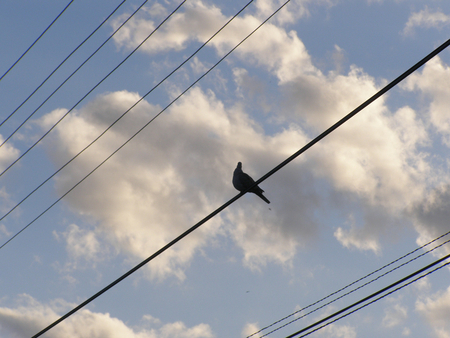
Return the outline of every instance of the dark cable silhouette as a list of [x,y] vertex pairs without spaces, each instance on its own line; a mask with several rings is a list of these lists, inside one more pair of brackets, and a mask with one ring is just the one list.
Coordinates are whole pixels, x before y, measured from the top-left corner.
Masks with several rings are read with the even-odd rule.
[[[74,1],[75,0],[71,0],[66,6],[58,15],[47,27],[38,37],[27,49],[14,63],[12,66],[10,66],[8,70],[0,77],[0,81],[7,75],[28,52],[38,41],[50,28],[60,17],[66,10]],[[3,123],[3,121],[1,125],[0,123],[0,127]]]

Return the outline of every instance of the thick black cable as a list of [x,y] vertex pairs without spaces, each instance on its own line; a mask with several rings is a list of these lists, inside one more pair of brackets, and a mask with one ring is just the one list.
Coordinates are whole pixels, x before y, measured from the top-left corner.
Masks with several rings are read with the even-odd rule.
[[[76,51],[98,31],[109,18],[128,0],[123,0],[100,24],[97,28],[84,39],[63,61],[59,64],[29,96],[0,124],[0,127],[12,116],[43,86],[47,81]],[[118,30],[116,30],[106,41],[89,56],[87,60],[82,63],[54,92],[36,109],[0,144],[0,148],[23,126],[37,111],[46,102],[52,97],[54,93],[58,90],[95,54],[106,44]],[[118,28],[120,29],[123,25]]]
[[[86,150],[99,139],[121,119],[155,89],[180,68],[210,41],[247,7],[254,1],[251,0],[236,14],[230,19],[215,33],[185,61],[181,65],[177,67],[168,75],[142,97],[137,101],[108,127],[96,138],[49,177],[45,180],[5,214],[0,218],[0,222],[5,218],[19,206],[35,192],[62,170]],[[131,137],[110,155],[87,175],[73,187],[62,196],[48,208],[45,210],[18,232],[4,243],[0,248],[1,249],[33,223],[45,213],[78,185],[94,172],[110,158],[129,142],[151,123],[166,110],[183,95],[211,71],[242,43],[260,27],[263,25],[261,24],[251,33],[228,53],[223,57],[212,67],[200,77],[148,122]]]
[[[389,274],[398,269],[434,251],[448,243],[450,243],[450,239],[433,248],[405,262],[400,265],[393,268],[371,280],[328,302],[288,322],[274,329],[269,332],[265,333],[258,338],[263,338],[311,314],[355,292]],[[252,336],[292,316],[313,306],[346,288],[352,285],[361,280],[361,279],[348,285],[340,290],[333,293],[326,297],[325,297],[318,301],[299,310],[267,327],[264,328],[248,337],[247,338]],[[429,242],[429,244],[437,240],[441,237]],[[420,250],[423,246],[414,250],[415,251]],[[369,274],[368,276],[374,273]],[[379,269],[375,271],[379,271]],[[399,259],[395,260],[398,261]]]
[[[91,89],[66,113],[40,138],[20,156],[5,169],[0,175],[1,176],[20,160],[40,142],[44,138],[74,109],[90,94],[102,83],[114,72],[140,47],[155,31],[159,29],[162,24],[168,20],[171,16],[181,5],[179,5],[176,10],[171,13],[163,22],[154,29],[150,35],[123,60],[111,71],[104,77]],[[14,132],[8,139],[44,105],[65,83],[97,53],[130,19],[149,1],[145,0],[113,33],[73,72],[34,110],[31,114]],[[2,145],[7,141],[5,140]],[[186,0],[181,3],[183,4]]]
[[372,301],[361,306],[325,324],[303,335],[298,337],[299,338],[305,337],[312,333],[317,331],[335,322],[348,316],[353,313],[358,311],[365,307],[382,299],[394,293],[415,282],[439,270],[448,265],[450,265],[450,261],[430,271],[425,274],[420,276],[409,282],[373,300]]
[[[422,268],[399,280],[395,282],[348,306],[316,322],[286,337],[287,338],[292,338],[313,328],[323,323],[328,321],[333,318],[365,302],[384,293],[389,290],[422,273],[436,265],[450,258],[450,254],[445,256]],[[424,277],[429,274],[434,272],[442,268],[450,263],[448,262],[424,275],[420,276],[404,285],[393,290],[386,294],[385,294],[358,308],[333,321],[334,322],[351,314],[383,298]],[[333,322],[329,322],[329,323],[321,327],[306,334],[300,337],[304,337],[321,328]]]
[[[31,338],[36,338],[49,330],[91,302],[123,280],[141,268],[195,230],[222,211],[246,193],[292,161],[302,153],[311,147],[359,112],[408,76],[432,58],[443,50],[450,44],[450,39],[448,41],[436,49],[401,75],[387,85],[358,107],[325,131],[273,169],[259,179],[250,187],[247,190],[243,191],[215,210],[170,242],[146,259],[124,274],[82,303],[36,334]],[[150,121],[127,141],[77,184],[79,184],[125,145],[151,122]],[[219,63],[217,63],[205,73],[157,115],[152,119],[154,119],[193,86]],[[275,12],[259,26],[259,27],[272,17],[287,4],[291,0],[288,0]],[[222,60],[248,38],[255,30],[243,40],[220,60]]]
[[16,66],[16,65],[28,52],[38,41],[50,28],[59,18],[74,1],[75,0],[71,0],[66,6],[58,15],[48,26],[38,37],[27,49],[14,63],[0,78],[0,81],[8,74],[10,70]]
[[[323,301],[343,291],[361,281],[377,273],[420,250],[444,237],[450,234],[450,230],[440,236],[419,247],[387,264],[360,278],[354,281],[324,297],[315,302],[296,311],[276,321],[271,324],[264,327],[250,335],[245,338],[250,338],[275,325],[280,323],[285,320],[297,314],[298,313],[318,304]],[[428,253],[449,242],[450,241],[447,241],[430,250],[424,253]],[[296,319],[276,329],[277,330],[287,325],[300,318],[296,318]],[[407,262],[410,262],[424,255],[422,254],[411,260]],[[333,302],[338,299],[343,297],[339,297],[332,301]],[[275,331],[272,331],[265,334],[267,335]],[[330,302],[325,305],[331,304]],[[393,271],[393,269],[389,271]],[[353,290],[356,291],[356,289]]]

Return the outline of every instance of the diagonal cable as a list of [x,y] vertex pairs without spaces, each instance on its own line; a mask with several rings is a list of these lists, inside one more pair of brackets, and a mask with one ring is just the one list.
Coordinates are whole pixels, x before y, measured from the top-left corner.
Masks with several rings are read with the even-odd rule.
[[[103,82],[125,62],[163,25],[187,0],[184,0],[181,4],[152,31],[133,51],[112,70],[104,77],[91,89],[70,109],[43,135],[29,148],[18,158],[7,167],[0,173],[0,177],[4,174],[14,165],[19,161],[29,152],[41,141],[72,111],[90,94]],[[31,114],[34,114],[60,87],[71,77],[69,77]],[[132,14],[134,15],[148,0],[147,0]],[[127,22],[125,21],[115,32]],[[71,76],[80,68],[84,65],[82,64]],[[127,21],[131,18],[130,16]],[[106,43],[107,41],[103,42]]]
[[[100,24],[95,30],[91,33],[59,64],[29,96],[8,116],[1,122],[0,127],[12,116],[43,86],[47,81],[76,51],[98,31],[103,25],[127,0],[123,0]],[[86,60],[49,96],[47,98],[40,106],[36,109],[14,130],[0,145],[0,148],[23,126],[53,95],[57,91],[86,63],[109,41],[112,37],[126,22],[126,20],[108,39],[89,56],[87,60]]]
[[[56,175],[80,155],[99,139],[121,119],[138,104],[148,95],[188,61],[215,36],[227,25],[247,7],[254,1],[251,0],[234,16],[230,19],[209,39],[200,47],[186,60],[137,101],[107,128],[95,139],[67,162],[26,196],[10,210],[0,218],[0,222],[18,207],[35,192]],[[110,155],[79,182],[33,220],[3,244],[0,248],[1,249],[45,213],[71,191],[95,171],[143,130],[191,88],[210,72],[244,41],[244,39],[222,58],[212,67],[193,83],[184,91],[148,122],[131,137]],[[246,37],[247,38],[255,32],[262,24]]]
[[[299,150],[259,179],[250,187],[247,190],[243,191],[215,210],[177,237],[146,259],[118,278],[91,297],[36,334],[31,338],[37,338],[97,298],[148,263],[191,233],[222,211],[246,193],[285,166],[343,124],[403,80],[443,50],[450,44],[450,39],[443,44],[398,77],[392,81],[371,97],[347,115],[319,135]],[[155,118],[166,109],[190,88],[209,72],[212,68],[204,74],[157,115]],[[120,147],[97,167],[86,176],[83,180],[91,174],[126,144],[132,139],[130,139]],[[263,24],[273,16],[291,0],[288,0],[275,12],[266,20]],[[437,264],[441,261],[449,257],[448,255],[432,264]],[[151,122],[151,121],[137,132],[132,138],[136,135]],[[224,58],[236,48],[237,46],[224,57]],[[425,267],[419,271],[424,271]],[[355,306],[361,303],[361,301],[357,304]],[[429,265],[428,268],[433,265]]]
[[12,66],[10,66],[8,70],[0,77],[0,82],[16,65],[28,52],[38,41],[50,28],[59,18],[74,1],[75,0],[71,0],[66,6],[58,15],[47,27],[38,37],[27,49],[14,63]]
[[[405,284],[398,287],[384,294],[383,293],[426,271],[438,264],[450,258],[450,254],[445,256],[422,268],[403,278],[376,292],[344,308],[312,324],[286,337],[287,338],[293,338],[339,315],[340,315],[356,306],[361,304],[361,306],[307,333],[298,338],[304,337],[320,329],[357,311],[397,291],[438,270],[450,264],[450,262],[441,265],[423,275],[419,276]],[[376,298],[365,304],[364,303],[375,297]]]
[[[396,270],[428,254],[450,242],[450,239],[433,248],[424,252],[417,256],[405,262],[400,265],[393,268],[371,280],[357,287],[334,299],[288,322],[270,331],[259,337],[260,338],[266,337],[275,332],[325,307],[366,286],[374,282]],[[311,304],[272,324],[258,331],[247,337],[247,338],[253,336],[258,333],[268,328],[309,308],[356,283],[361,280],[369,276],[382,269],[381,268],[364,277],[329,295],[312,304]],[[437,240],[443,236],[441,236],[432,241],[421,247],[420,247],[413,251],[414,252],[421,249],[425,246]],[[385,267],[397,261],[412,253],[410,253],[406,255],[385,266]]]

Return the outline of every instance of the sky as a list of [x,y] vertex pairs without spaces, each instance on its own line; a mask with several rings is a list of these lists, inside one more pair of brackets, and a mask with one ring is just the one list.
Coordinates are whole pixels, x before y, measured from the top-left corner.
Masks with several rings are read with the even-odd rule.
[[[443,0],[292,0],[230,54],[226,55],[284,2],[277,0],[254,0],[209,42],[210,38],[249,1],[187,0],[167,21],[163,21],[182,1],[147,1],[132,19],[123,24],[144,1],[75,1],[7,74],[9,69],[70,1],[42,0],[29,2],[6,0],[0,2],[0,82],[1,122],[16,111],[0,128],[2,143],[33,113],[0,149],[0,200],[0,246],[27,227],[0,249],[0,336],[4,338],[31,337],[122,275],[239,193],[230,182],[238,161],[243,163],[243,170],[257,180],[450,38],[450,2]],[[284,338],[433,262],[450,251],[448,243],[377,279],[383,273],[450,239],[445,237],[422,249],[417,249],[449,231],[450,207],[450,50],[444,50],[404,81],[262,183],[269,205],[252,193],[243,196],[205,224],[41,337],[202,338],[246,337],[295,312],[290,318],[252,336],[258,338],[293,319],[298,319],[267,336]],[[450,337],[450,271],[445,267],[316,332],[310,337]],[[415,250],[413,254],[307,310],[298,311]],[[316,308],[373,278],[373,282],[322,308]],[[121,6],[79,49],[72,53],[122,2]],[[99,135],[103,136],[72,160]],[[207,40],[206,46],[190,57]],[[141,45],[153,30],[165,22]],[[207,71],[226,56],[212,71]]]

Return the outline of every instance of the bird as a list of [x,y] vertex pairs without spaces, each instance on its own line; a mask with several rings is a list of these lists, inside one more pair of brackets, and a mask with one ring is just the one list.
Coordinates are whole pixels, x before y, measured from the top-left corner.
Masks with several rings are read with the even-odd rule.
[[[238,162],[236,169],[234,170],[232,182],[234,187],[239,191],[244,191],[251,187],[255,182],[250,176],[242,171],[242,163]],[[257,185],[252,188],[248,191],[255,194],[265,201],[265,202],[269,204],[270,202],[263,194],[264,190],[259,187]]]

